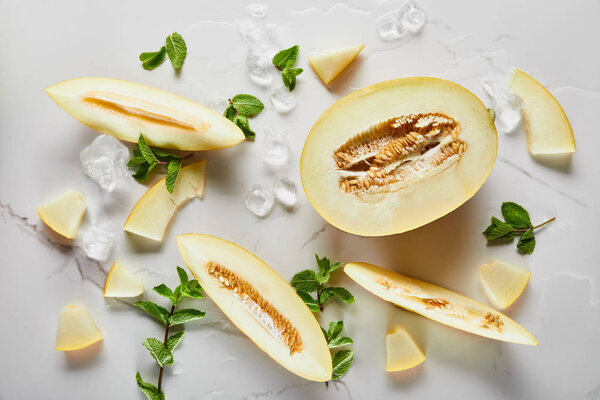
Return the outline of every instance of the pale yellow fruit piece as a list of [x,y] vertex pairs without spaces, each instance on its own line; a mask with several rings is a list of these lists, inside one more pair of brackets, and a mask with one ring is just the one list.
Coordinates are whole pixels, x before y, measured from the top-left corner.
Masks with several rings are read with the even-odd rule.
[[407,331],[403,327],[397,326],[386,334],[386,365],[385,369],[389,372],[400,371],[412,368],[426,360],[426,358]]
[[138,276],[127,269],[122,264],[115,262],[109,272],[105,281],[104,292],[104,297],[135,297],[143,293],[144,291],[142,280]]
[[495,162],[497,151],[497,135],[493,120],[486,108],[477,97],[463,87],[449,81],[433,78],[414,77],[387,81],[364,88],[341,99],[322,114],[312,128],[305,142],[300,161],[300,170],[303,188],[311,204],[324,219],[341,230],[363,236],[380,236],[400,233],[420,227],[445,215],[460,206],[475,194],[486,180]]
[[125,231],[157,241],[162,241],[171,220],[180,206],[190,199],[203,197],[205,182],[205,161],[201,160],[183,167],[180,172],[172,194],[168,193],[165,182],[166,177],[160,180],[147,191],[133,208],[124,226]]
[[74,190],[70,190],[57,197],[37,208],[36,211],[45,224],[49,226],[52,230],[69,239],[74,239],[87,210],[87,204],[80,193]]
[[355,44],[336,47],[321,51],[307,58],[309,59],[310,64],[324,84],[328,84],[334,80],[358,55],[364,47],[364,44]]
[[162,90],[131,82],[106,78],[89,77],[73,79],[58,83],[45,89],[49,96],[62,108],[73,117],[84,124],[102,133],[110,135],[122,140],[136,143],[142,134],[149,145],[161,148],[198,151],[231,147],[243,141],[245,137],[239,127],[219,113],[185,98]]
[[468,332],[493,339],[509,342],[528,345],[538,345],[537,340],[525,329],[507,316],[483,304],[457,293],[433,284],[404,276],[374,265],[365,263],[349,263],[343,268],[347,275],[367,290],[387,301],[440,323]]
[[490,300],[496,307],[504,309],[511,305],[520,295],[525,288],[531,276],[531,272],[522,268],[514,266],[498,260],[494,259],[480,268],[479,275],[483,286]]
[[89,313],[87,307],[71,304],[64,307],[61,311],[59,316],[56,343],[56,350],[61,351],[66,351],[77,350],[88,346],[104,338]]
[[289,284],[264,262],[251,253],[225,240],[203,234],[185,234],[177,237],[178,248],[186,264],[205,291],[230,320],[260,348],[282,366],[298,376],[315,381],[329,381],[332,375],[332,359],[325,338],[315,317]]
[[509,89],[521,99],[529,150],[532,155],[545,154],[570,153],[577,151],[575,141],[570,123],[563,109],[559,103],[545,87],[523,71],[514,68],[511,74],[509,82]]

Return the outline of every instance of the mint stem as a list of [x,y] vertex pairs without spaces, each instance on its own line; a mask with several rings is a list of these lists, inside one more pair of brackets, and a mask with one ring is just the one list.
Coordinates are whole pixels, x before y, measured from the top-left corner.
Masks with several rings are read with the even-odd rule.
[[[533,227],[532,230],[535,230],[555,220],[556,218],[557,217],[552,217],[552,218],[538,225]],[[528,228],[524,228],[526,229],[517,229],[514,231],[519,232],[525,232],[530,229]]]
[[[164,370],[164,366],[161,366],[159,372],[157,391],[160,395],[161,392],[162,380]],[[165,331],[164,341],[163,344],[166,349],[168,338],[169,331],[171,324],[167,323]],[[175,305],[174,304],[171,308],[169,316],[170,318],[173,314],[175,309]]]
[[317,301],[319,308],[322,313],[323,310],[323,306],[321,302],[321,296],[320,298],[321,292],[321,285],[319,282],[317,290]]

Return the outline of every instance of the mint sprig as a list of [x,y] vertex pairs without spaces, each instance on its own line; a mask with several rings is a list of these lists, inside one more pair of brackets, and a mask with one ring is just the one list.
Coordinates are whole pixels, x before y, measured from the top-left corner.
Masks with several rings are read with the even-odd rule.
[[164,62],[166,54],[166,49],[164,45],[159,51],[155,52],[144,52],[140,54],[139,58],[142,63],[143,68],[147,70],[152,70],[158,67]]
[[273,63],[276,68],[281,71],[282,80],[285,86],[290,92],[293,91],[296,85],[296,77],[303,72],[303,68],[292,68],[292,67],[296,61],[299,49],[299,45],[295,45],[287,49],[282,50],[275,55],[272,60]]
[[516,203],[512,202],[504,202],[501,207],[501,211],[505,221],[503,221],[495,217],[491,217],[491,224],[482,232],[488,241],[499,240],[511,241],[517,235],[521,235],[517,244],[518,250],[524,254],[532,254],[536,246],[536,242],[534,234],[534,230],[538,229],[557,219],[554,217],[536,226],[532,225],[529,214],[523,207]]
[[174,69],[179,70],[181,69],[187,55],[187,47],[185,42],[181,35],[180,36],[176,31],[166,38],[165,45],[155,52],[144,52],[139,55],[139,59],[142,63],[142,67],[147,70],[153,70],[162,64],[165,60],[165,55],[168,56]]
[[242,131],[247,139],[251,140],[255,138],[256,134],[250,127],[248,118],[256,117],[264,108],[264,104],[256,97],[248,94],[239,94],[228,100],[230,104],[224,112],[224,116],[236,124]]
[[161,389],[164,368],[174,362],[173,352],[183,338],[185,332],[181,331],[169,336],[169,331],[172,326],[178,325],[204,317],[205,313],[199,310],[191,308],[176,310],[176,306],[184,297],[203,298],[202,289],[197,280],[189,280],[187,273],[181,268],[177,266],[177,272],[181,283],[173,290],[164,284],[159,285],[153,288],[154,291],[170,300],[172,304],[170,311],[163,307],[149,301],[138,301],[133,304],[155,318],[165,326],[164,341],[153,338],[146,338],[142,344],[149,352],[152,357],[158,364],[160,368],[157,386],[143,381],[139,372],[136,373],[136,383],[148,400],[164,400],[165,396]]

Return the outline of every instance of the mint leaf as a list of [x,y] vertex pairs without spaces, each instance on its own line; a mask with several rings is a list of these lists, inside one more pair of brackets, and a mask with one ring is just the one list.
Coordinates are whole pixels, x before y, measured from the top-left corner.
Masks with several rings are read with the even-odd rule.
[[328,346],[330,349],[337,348],[350,344],[353,344],[353,340],[351,338],[347,337],[339,337],[334,339],[333,339],[328,342]]
[[168,324],[169,316],[169,312],[164,308],[152,302],[148,301],[138,301],[132,304],[141,309],[161,322],[166,325]]
[[310,311],[315,312],[319,312],[320,308],[317,302],[317,300],[312,297],[309,293],[301,291],[296,292],[298,295],[304,302],[308,307]]
[[295,274],[291,280],[291,284],[297,291],[310,292],[317,291],[319,283],[317,280],[315,272],[311,270],[307,269],[302,271]]
[[179,159],[175,159],[168,162],[167,173],[165,180],[166,186],[169,193],[173,193],[174,188],[178,178],[179,173],[181,169],[182,161]]
[[353,351],[349,350],[342,350],[335,353],[332,358],[332,364],[333,368],[332,375],[332,380],[336,380],[343,376],[347,372],[353,361]]
[[320,299],[322,304],[324,304],[332,298],[335,297],[346,303],[354,303],[355,300],[352,294],[346,289],[342,287],[327,287],[321,292]]
[[330,340],[333,339],[337,338],[342,331],[344,326],[344,325],[343,321],[333,321],[329,323],[328,331],[327,332],[327,336]]
[[291,69],[287,66],[282,72],[281,76],[284,84],[284,86],[286,86],[290,92],[293,91],[296,85],[296,76],[302,73],[303,69],[299,68]]
[[166,53],[166,49],[163,45],[159,51],[155,52],[144,52],[139,55],[139,59],[142,63],[143,68],[147,70],[152,70],[158,67],[164,62]]
[[148,338],[141,344],[147,348],[151,355],[157,362],[161,367],[172,364],[174,360],[171,352],[164,346],[162,342],[157,339],[153,338]]
[[168,287],[164,284],[162,284],[153,288],[154,291],[160,295],[166,297],[171,300],[171,301],[175,306],[177,302],[177,297],[173,291]]
[[532,227],[529,214],[523,207],[513,202],[503,202],[501,208],[502,214],[506,222],[514,227],[514,228],[519,229],[531,228]]
[[523,233],[519,239],[518,244],[517,242],[517,247],[521,253],[526,254],[532,254],[535,248],[536,244],[535,238],[533,234],[533,229],[529,229]]
[[187,274],[185,270],[182,268],[178,266],[177,267],[177,273],[182,287],[186,285],[188,283],[189,279]]
[[279,69],[282,70],[288,66],[294,65],[298,54],[299,48],[298,44],[287,49],[282,50],[275,55],[272,60],[273,64]]
[[264,108],[264,104],[257,98],[251,95],[247,94],[238,94],[231,99],[231,105],[237,112],[237,113],[246,117],[252,117],[260,113]]
[[172,353],[181,341],[182,340],[185,333],[186,332],[183,331],[176,333],[169,337],[167,341],[166,348]]
[[185,59],[187,54],[187,49],[186,44],[184,40],[176,31],[166,38],[166,51],[169,58],[174,69],[178,70],[182,68]]
[[182,292],[185,296],[198,299],[204,298],[203,290],[201,286],[197,280],[192,280],[187,282],[187,284],[181,286],[182,290]]
[[152,165],[159,164],[151,148],[147,144],[143,135],[140,135],[140,136],[138,140],[138,147],[142,155],[148,164]]
[[172,160],[178,160],[182,159],[182,157],[165,151],[154,147],[151,147],[152,152],[153,152],[157,159],[161,161],[168,162]]
[[226,118],[232,121],[234,121],[235,117],[237,113],[236,109],[232,106],[234,105],[229,105],[226,109],[223,114]]
[[134,156],[128,161],[127,166],[130,167],[136,167],[147,162],[145,158],[142,156]]
[[511,240],[515,234],[515,228],[511,225],[496,218],[492,217],[491,221],[492,223],[483,233],[488,240],[492,240],[502,238],[507,240]]
[[136,381],[138,386],[142,392],[148,400],[164,400],[165,398],[163,393],[158,393],[157,387],[149,383],[143,381],[141,377],[139,371],[136,374]]
[[317,275],[317,279],[319,283],[323,284],[328,282],[330,278],[330,274],[340,267],[342,264],[340,261],[332,265],[331,264],[330,260],[325,257],[321,258],[315,253],[315,256],[319,270],[319,272]]
[[147,179],[152,170],[157,164],[151,164],[146,163],[139,165],[137,170],[133,175],[134,178],[138,181],[142,183],[146,182]]
[[169,320],[170,325],[176,325],[195,320],[205,317],[205,313],[199,310],[193,309],[182,309],[174,313],[173,313]]
[[248,118],[242,115],[236,115],[233,120],[234,123],[241,129],[244,134],[246,139],[254,139],[256,135],[254,131],[250,128]]

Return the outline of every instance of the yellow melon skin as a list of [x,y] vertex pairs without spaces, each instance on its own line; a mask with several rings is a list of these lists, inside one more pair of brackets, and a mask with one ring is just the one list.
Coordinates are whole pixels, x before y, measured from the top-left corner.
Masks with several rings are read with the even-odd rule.
[[412,368],[425,361],[426,358],[404,327],[396,326],[386,334],[386,363],[385,367],[386,371],[391,372],[400,371]]
[[312,55],[308,59],[310,64],[321,80],[326,86],[330,83],[345,69],[349,66],[364,48],[364,44],[356,44],[354,45],[346,45],[324,50]]
[[71,239],[75,238],[80,225],[85,215],[87,208],[87,204],[80,193],[74,190],[70,190],[57,197],[37,208],[36,211],[42,220],[53,230],[66,238]]
[[511,305],[521,294],[524,290],[531,276],[531,272],[526,270],[495,259],[493,259],[487,264],[482,266],[479,271],[479,276],[483,287],[490,300],[495,307],[504,309]]
[[104,288],[104,297],[135,297],[141,295],[144,291],[142,280],[136,275],[127,269],[121,264],[115,261],[106,277]]

